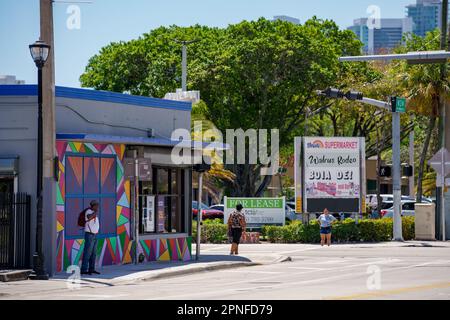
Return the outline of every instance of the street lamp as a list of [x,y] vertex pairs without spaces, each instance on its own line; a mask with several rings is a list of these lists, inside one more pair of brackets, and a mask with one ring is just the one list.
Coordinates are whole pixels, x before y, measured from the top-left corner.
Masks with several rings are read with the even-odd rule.
[[42,193],[43,191],[43,128],[42,105],[43,100],[42,87],[42,70],[48,58],[50,50],[50,46],[43,41],[39,40],[29,46],[31,55],[38,69],[38,144],[37,167],[37,178],[36,201],[37,214],[36,219],[36,241],[35,252],[33,256],[33,271],[29,279],[38,280],[48,280],[49,277],[45,270],[44,262],[42,233],[43,197]]

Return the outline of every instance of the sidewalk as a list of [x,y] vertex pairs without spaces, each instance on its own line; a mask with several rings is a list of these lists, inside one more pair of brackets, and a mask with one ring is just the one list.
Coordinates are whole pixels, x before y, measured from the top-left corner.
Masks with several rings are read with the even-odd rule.
[[[262,252],[246,254],[237,256],[231,256],[227,253],[229,249],[229,245],[202,245],[201,257],[199,261],[194,260],[187,262],[156,262],[139,264],[137,265],[133,264],[114,266],[108,266],[98,269],[102,275],[83,276],[78,280],[73,281],[75,275],[68,273],[59,273],[47,281],[33,281],[29,280],[14,282],[0,282],[0,299],[12,299],[42,293],[65,291],[74,286],[79,286],[79,288],[93,288],[98,287],[128,285],[140,281],[149,281],[164,278],[184,275],[201,272],[244,267],[277,263],[289,261],[290,257],[270,252],[269,253]],[[195,260],[195,245],[192,254]],[[247,245],[247,248],[256,246],[254,245]]]

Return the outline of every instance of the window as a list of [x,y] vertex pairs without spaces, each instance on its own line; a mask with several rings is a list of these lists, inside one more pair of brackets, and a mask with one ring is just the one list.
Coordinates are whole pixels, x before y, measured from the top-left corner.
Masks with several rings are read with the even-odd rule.
[[[140,228],[140,233],[180,233],[185,232],[185,220],[184,213],[185,209],[184,200],[184,185],[185,181],[184,176],[185,171],[183,169],[169,168],[153,168],[153,180],[151,183],[147,182],[140,185],[140,219],[141,223]],[[155,218],[153,222],[155,226],[148,226],[148,212],[154,212]],[[154,195],[154,201],[147,202],[147,195]],[[146,207],[149,202],[154,206],[153,211]]]
[[99,216],[100,228],[99,237],[106,237],[115,236],[117,231],[116,218],[116,156],[80,155],[67,155],[66,160],[66,173],[65,180],[66,184],[65,217],[65,237],[68,239],[78,239],[83,237],[83,231],[78,225],[77,221],[80,212],[89,206],[92,200],[97,200],[100,204],[98,216]]

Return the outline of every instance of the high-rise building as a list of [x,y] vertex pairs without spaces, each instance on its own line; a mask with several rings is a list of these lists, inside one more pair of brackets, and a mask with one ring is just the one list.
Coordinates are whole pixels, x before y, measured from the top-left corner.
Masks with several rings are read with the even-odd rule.
[[364,45],[363,52],[370,54],[385,53],[390,51],[401,44],[403,36],[406,33],[412,32],[413,25],[411,18],[395,19],[381,19],[377,22],[378,26],[368,26],[368,18],[355,19],[353,25],[348,28],[348,29],[353,31]]
[[442,0],[416,0],[416,4],[411,4],[406,7],[407,11],[407,16],[413,19],[413,33],[421,37],[425,36],[427,32],[432,31],[436,29],[441,27],[442,15]]
[[274,16],[273,19],[274,21],[278,20],[290,22],[296,24],[300,24],[300,20],[296,18],[284,15],[280,15],[278,16]]

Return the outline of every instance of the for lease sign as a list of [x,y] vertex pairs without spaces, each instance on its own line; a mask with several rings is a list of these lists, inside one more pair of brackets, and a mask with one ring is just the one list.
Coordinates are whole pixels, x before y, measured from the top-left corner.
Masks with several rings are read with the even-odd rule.
[[266,225],[284,225],[285,221],[285,197],[277,198],[237,198],[225,197],[224,201],[225,205],[224,212],[224,222],[227,223],[229,216],[235,209],[237,204],[241,204],[244,208],[243,211],[246,217],[247,227],[252,228],[257,228]]
[[347,138],[333,137],[331,138],[304,138],[304,165],[305,171],[304,180],[305,196],[310,199],[319,198],[360,198],[360,138]]

